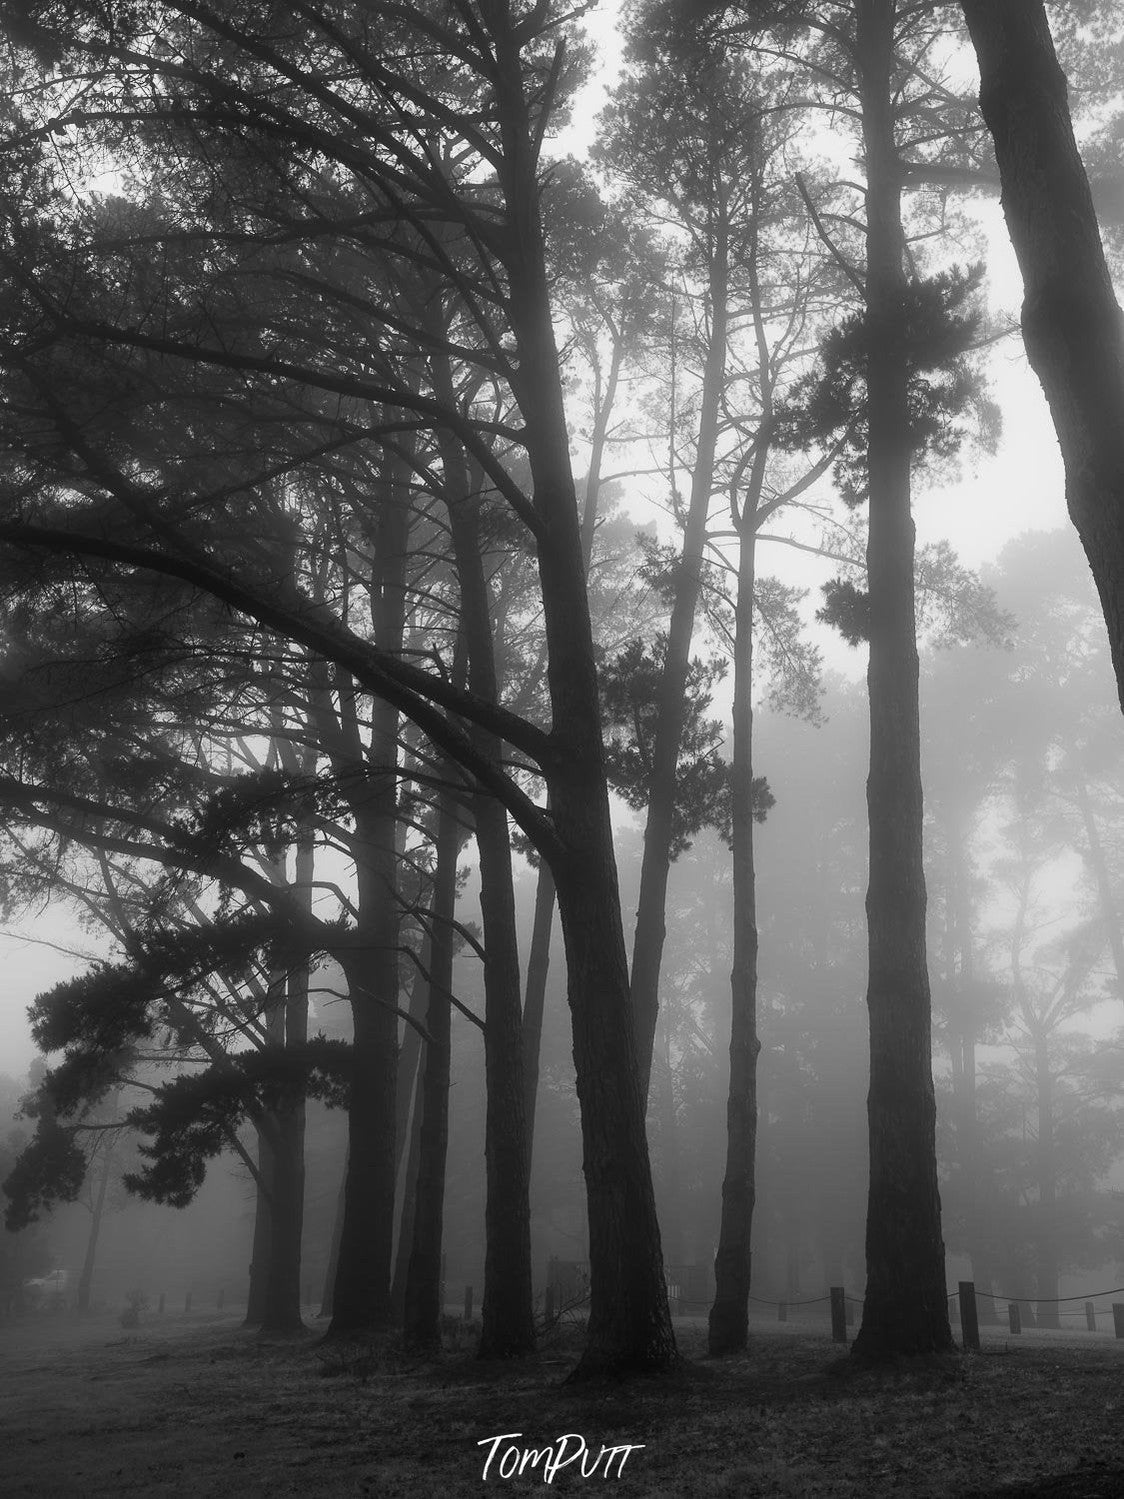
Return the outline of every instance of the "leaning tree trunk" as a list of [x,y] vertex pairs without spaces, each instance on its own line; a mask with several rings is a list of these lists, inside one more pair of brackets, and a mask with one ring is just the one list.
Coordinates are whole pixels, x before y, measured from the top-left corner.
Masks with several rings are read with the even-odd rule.
[[[553,745],[545,767],[556,840],[550,852],[565,947],[588,1205],[591,1293],[587,1343],[574,1377],[579,1379],[667,1368],[677,1358],[668,1305],[647,1143],[611,826],[592,639],[558,366],[542,263],[513,297],[519,317],[521,405],[526,417],[536,506],[541,525],[538,553],[548,643]],[[535,196],[526,194],[528,212]]]
[[936,1113],[931,1061],[931,1006],[926,960],[926,896],[922,860],[922,798],[914,589],[914,529],[910,508],[911,448],[907,358],[901,329],[905,289],[899,170],[893,113],[895,0],[857,0],[856,31],[867,177],[867,243],[866,310],[869,344],[867,386],[869,521],[867,552],[870,626],[868,682],[871,736],[868,794],[870,865],[867,901],[869,964],[868,995],[871,1070],[868,1100],[870,1175],[866,1239],[867,1281],[862,1325],[852,1352],[862,1360],[951,1349],[935,1146]]
[[517,23],[507,3],[488,6],[485,19],[495,57],[494,105],[504,144],[498,171],[505,207],[504,261],[508,282],[508,309],[518,357],[513,374],[532,479],[536,542],[547,647],[552,730],[543,768],[552,810],[552,831],[542,850],[552,865],[566,952],[589,1219],[591,1295],[586,1347],[573,1377],[578,1379],[664,1369],[678,1358],[670,1318],[646,1135],[611,825],[591,622],[539,207],[536,136],[526,95]]
[[1057,60],[1043,0],[961,0],[979,63],[981,111],[994,140],[1006,220],[1023,278],[1022,323],[1026,352],[1048,400],[1064,463],[1068,510],[1084,547],[1101,599],[1121,701],[1124,706],[1124,421],[1124,327],[1101,242],[1089,184],[1073,132],[1065,77]]

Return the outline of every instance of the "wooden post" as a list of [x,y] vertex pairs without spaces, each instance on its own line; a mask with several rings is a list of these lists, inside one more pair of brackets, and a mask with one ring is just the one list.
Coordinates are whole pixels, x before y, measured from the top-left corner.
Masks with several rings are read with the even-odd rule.
[[787,1302],[783,1301],[778,1304],[778,1322],[786,1322],[788,1310]]
[[471,1285],[465,1286],[464,1303],[464,1322],[470,1322],[472,1318],[473,1306],[473,1289]]
[[1094,1305],[1092,1301],[1086,1301],[1084,1305],[1087,1329],[1089,1332],[1096,1332],[1096,1315]]
[[547,1284],[545,1296],[545,1321],[548,1326],[553,1324],[555,1320],[555,1286],[551,1283]]
[[1113,1303],[1112,1307],[1115,1335],[1117,1339],[1124,1338],[1124,1303]]
[[833,1342],[847,1343],[845,1297],[844,1287],[830,1287],[832,1334]]
[[1011,1302],[1008,1307],[1009,1325],[1011,1334],[1021,1334],[1021,1318],[1020,1309],[1017,1303]]
[[963,1348],[967,1351],[979,1351],[980,1345],[976,1299],[974,1283],[970,1281],[958,1283],[958,1295]]
[[185,1304],[184,1309],[185,1315],[191,1313],[192,1299],[192,1292],[188,1291],[185,1296]]
[[158,1310],[158,1315],[164,1315],[165,1309],[165,1293],[161,1292],[159,1297]]

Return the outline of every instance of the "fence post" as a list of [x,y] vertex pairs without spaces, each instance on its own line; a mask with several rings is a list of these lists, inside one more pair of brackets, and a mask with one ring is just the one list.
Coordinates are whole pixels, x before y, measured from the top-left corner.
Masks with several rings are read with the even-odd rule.
[[967,1351],[979,1351],[980,1345],[976,1298],[974,1282],[958,1282],[958,1295],[963,1348]]
[[1011,1302],[1008,1306],[1009,1327],[1011,1334],[1021,1334],[1021,1316],[1020,1309],[1017,1303]]
[[778,1322],[787,1322],[788,1305],[786,1301],[781,1301],[778,1305]]
[[847,1343],[845,1293],[843,1287],[830,1287],[832,1336],[834,1342]]
[[464,1303],[464,1322],[470,1322],[472,1318],[473,1306],[473,1289],[471,1285],[465,1286]]
[[1086,1301],[1084,1304],[1087,1330],[1091,1332],[1096,1332],[1096,1316],[1093,1301]]
[[1124,1303],[1113,1303],[1112,1308],[1114,1323],[1114,1328],[1116,1339],[1124,1338]]

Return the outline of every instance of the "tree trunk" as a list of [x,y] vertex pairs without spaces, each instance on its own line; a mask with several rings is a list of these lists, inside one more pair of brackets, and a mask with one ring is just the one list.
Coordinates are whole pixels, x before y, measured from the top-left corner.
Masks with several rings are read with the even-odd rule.
[[[419,1154],[412,1239],[406,1279],[404,1306],[404,1339],[407,1347],[436,1349],[441,1345],[441,1311],[440,1294],[450,1069],[451,1007],[449,1000],[452,982],[457,866],[460,832],[456,803],[451,791],[442,791],[439,807],[428,970],[430,978],[425,1023],[430,1038],[423,1053],[418,1103],[420,1117]],[[451,778],[454,767],[447,766]]]
[[[95,1199],[92,1206],[91,1222],[76,1297],[78,1314],[85,1314],[89,1311],[97,1248],[111,1172],[114,1153],[107,1136],[105,1147],[102,1168]],[[119,1095],[114,1096],[115,1112]]]
[[[486,791],[477,791],[472,800],[480,873],[480,895],[484,935],[486,1119],[485,1130],[486,1199],[485,1204],[485,1257],[480,1358],[503,1358],[531,1351],[535,1341],[530,1242],[529,1161],[526,1130],[521,993],[509,829],[506,809]],[[443,430],[438,436],[460,595],[461,619],[468,655],[468,686],[481,700],[498,701],[489,593],[483,567],[485,545],[480,526],[480,493],[470,483],[462,448]],[[480,756],[500,768],[504,747],[495,735],[477,726],[469,730]],[[435,391],[446,406],[457,405],[448,360],[434,359]]]
[[272,1234],[270,1214],[270,1198],[274,1171],[273,1154],[267,1129],[261,1121],[256,1127],[258,1175],[255,1185],[255,1211],[247,1305],[243,1326],[247,1328],[260,1327],[266,1316]]
[[683,1236],[682,1176],[675,1101],[674,1072],[672,1059],[670,1030],[665,1011],[660,1032],[661,1050],[658,1067],[653,1059],[656,1076],[655,1112],[658,1123],[661,1168],[659,1174],[661,1190],[658,1196],[662,1234],[667,1262],[674,1267],[685,1263]]
[[652,763],[631,970],[631,995],[635,1018],[642,1096],[647,1099],[659,1005],[659,979],[666,933],[665,912],[677,787],[677,768],[686,709],[685,701],[691,644],[700,589],[707,520],[714,479],[714,466],[727,356],[728,243],[724,226],[718,230],[711,254],[708,294],[710,330],[702,387],[695,462],[660,687],[660,700],[652,750]]
[[[399,923],[397,884],[398,711],[378,697],[372,703],[370,750],[361,780],[347,783],[353,818],[358,904],[355,951],[339,954],[348,983],[353,1019],[353,1083],[349,1108],[345,1202],[329,1336],[365,1335],[389,1325],[396,1166],[396,1114],[398,1069]],[[375,642],[382,650],[400,652],[404,634],[406,561],[411,521],[410,494],[412,472],[404,455],[389,461],[385,484],[377,497],[375,549],[376,569],[372,601]],[[341,727],[353,764],[363,764],[354,701],[340,682]]]
[[1117,991],[1124,1000],[1124,937],[1106,860],[1083,773],[1077,770],[1077,795],[1088,844],[1087,860],[1094,874],[1101,911],[1113,959]]
[[1043,1029],[1035,1037],[1035,1066],[1038,1131],[1036,1158],[1038,1194],[1038,1229],[1035,1258],[1038,1327],[1057,1329],[1060,1325],[1058,1301],[1060,1273],[1057,1237],[1056,1168],[1054,1138],[1053,1076],[1050,1065],[1048,1036]]
[[528,957],[523,1017],[524,1067],[524,1108],[526,1127],[528,1168],[532,1159],[544,1013],[556,892],[549,866],[544,862],[539,865],[531,940]]
[[[406,1279],[413,1238],[417,1183],[420,1153],[421,1103],[421,1056],[419,1051],[417,1058],[417,1085],[414,1090],[413,1107],[403,1125],[401,1111],[398,1116],[407,1144],[404,1161],[401,1145],[398,1149],[402,1190],[391,1291],[391,1298],[394,1320],[404,1322]],[[415,996],[422,988],[421,980],[416,978],[414,988]],[[424,1021],[424,1015],[419,1015],[418,1019]]]
[[965,1203],[967,1248],[972,1267],[972,1277],[978,1293],[977,1313],[980,1323],[997,1323],[996,1301],[989,1295],[994,1279],[990,1243],[988,1174],[979,1124],[976,1089],[975,975],[966,816],[962,809],[951,812],[946,829],[949,847],[947,919],[949,949],[946,965],[946,980],[951,994],[956,994],[955,1010],[950,1019],[953,1091],[957,1117],[957,1148]]
[[339,1260],[339,1252],[345,1213],[347,1165],[345,1156],[344,1171],[340,1181],[329,1249],[329,1253],[322,1292],[319,1318],[331,1318],[334,1306],[335,1284]]
[[911,448],[907,364],[901,330],[905,286],[899,174],[893,112],[895,0],[856,0],[856,32],[867,177],[867,319],[869,335],[867,382],[869,525],[867,558],[870,601],[870,656],[868,674],[871,738],[868,794],[870,869],[867,899],[871,1076],[868,1098],[870,1177],[866,1239],[867,1277],[863,1321],[852,1353],[862,1360],[951,1349],[935,1151],[935,1101],[931,1062],[931,1011],[925,947],[926,896],[922,863],[922,798],[914,592],[914,529],[910,509]]
[[979,63],[981,111],[994,140],[1001,181],[1003,209],[1024,282],[1022,322],[1026,352],[1048,400],[1064,463],[1068,510],[1084,547],[1100,595],[1121,701],[1124,705],[1124,421],[1124,326],[1105,258],[1089,184],[1073,133],[1065,77],[1058,63],[1042,0],[961,0]]
[[756,509],[764,472],[764,447],[762,443],[740,525],[734,652],[732,802],[733,957],[731,976],[730,1080],[727,1107],[727,1151],[719,1242],[715,1263],[716,1295],[709,1315],[708,1346],[712,1356],[743,1349],[748,1340],[748,1302],[751,1280],[751,1239],[755,1192],[755,1161],[757,1114],[756,1069],[760,1048],[756,1018],[758,933],[756,918],[753,819],[752,710],[753,659],[752,642],[755,584]]

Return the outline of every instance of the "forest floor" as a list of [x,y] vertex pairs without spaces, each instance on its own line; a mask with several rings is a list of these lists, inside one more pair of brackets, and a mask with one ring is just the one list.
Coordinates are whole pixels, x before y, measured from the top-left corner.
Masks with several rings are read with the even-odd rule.
[[[570,1389],[561,1383],[580,1343],[576,1328],[550,1334],[536,1360],[500,1366],[477,1363],[465,1338],[439,1362],[412,1362],[388,1350],[325,1347],[316,1335],[273,1341],[242,1331],[233,1316],[154,1317],[127,1333],[109,1316],[78,1323],[56,1314],[0,1325],[0,1494],[6,1499],[75,1496],[371,1496],[376,1499],[451,1499],[480,1492],[484,1461],[496,1445],[486,1488],[520,1494],[601,1488],[607,1474],[601,1448],[640,1448],[610,1462],[612,1491],[655,1499],[729,1495],[747,1499],[978,1499],[1002,1494],[1047,1499],[1117,1499],[1124,1494],[1120,1423],[1124,1407],[1124,1343],[1104,1334],[984,1333],[984,1350],[934,1369],[874,1374],[838,1370],[839,1349],[815,1326],[756,1325],[748,1356],[706,1361],[701,1325],[680,1326],[683,1374],[609,1389]],[[500,1477],[497,1468],[517,1461],[508,1450],[551,1447],[558,1458],[577,1452],[579,1434],[590,1446],[585,1480],[580,1459],[560,1467],[549,1489],[540,1476]]]

